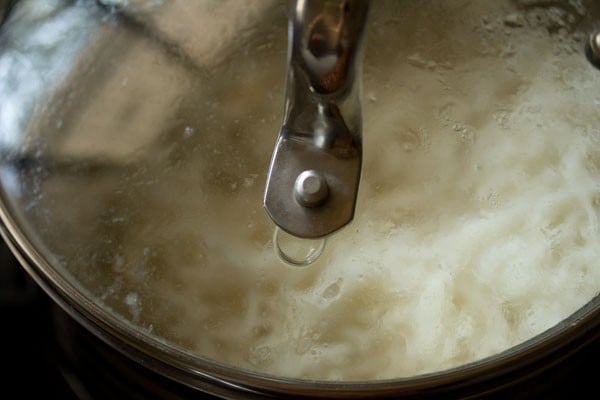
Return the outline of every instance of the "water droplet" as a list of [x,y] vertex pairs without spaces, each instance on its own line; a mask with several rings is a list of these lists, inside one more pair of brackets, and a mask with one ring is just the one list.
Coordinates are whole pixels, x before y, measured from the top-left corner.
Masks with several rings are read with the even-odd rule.
[[516,13],[512,13],[510,14],[505,16],[503,21],[506,26],[513,28],[518,28],[522,27],[526,25],[526,21],[522,14]]
[[133,317],[133,321],[137,321],[139,318],[141,310],[140,305],[141,307],[141,302],[139,297],[137,293],[133,292],[129,292],[125,297],[124,299],[124,303],[128,306],[129,310]]
[[191,137],[194,133],[195,129],[193,127],[187,126],[184,130],[184,136],[187,137]]
[[254,183],[256,178],[256,175],[251,175],[251,176],[244,178],[243,184],[241,185],[245,188],[248,188],[252,186],[253,186]]
[[322,296],[324,299],[329,300],[336,298],[339,294],[341,290],[340,286],[340,282],[339,280],[331,284],[323,291]]
[[125,260],[123,256],[116,254],[114,257],[113,266],[114,270],[115,270],[118,272],[123,272],[125,264]]
[[324,250],[326,241],[325,239],[306,239],[297,237],[287,233],[279,228],[275,228],[273,239],[275,251],[282,261],[293,266],[306,266],[311,264],[317,260]]
[[397,133],[396,135],[402,148],[406,152],[411,152],[415,150],[419,147],[420,143],[419,133],[416,131],[411,129],[407,129]]

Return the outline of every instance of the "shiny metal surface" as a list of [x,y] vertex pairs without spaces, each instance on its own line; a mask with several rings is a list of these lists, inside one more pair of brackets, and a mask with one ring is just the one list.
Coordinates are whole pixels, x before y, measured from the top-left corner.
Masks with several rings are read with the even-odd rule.
[[[306,238],[318,238],[329,234],[348,224],[353,218],[360,176],[362,158],[360,80],[361,44],[369,6],[368,1],[333,0],[329,1],[300,0],[294,3],[289,29],[288,69],[284,117],[271,162],[267,180],[264,203],[267,212],[277,225],[291,234]],[[329,189],[327,199],[322,198],[315,202],[295,201],[294,185],[301,172],[308,169],[313,169],[323,176]]]
[[589,61],[594,65],[600,69],[600,31],[597,31],[590,34],[588,43],[587,44],[586,51]]
[[327,198],[329,194],[329,191],[327,183],[324,177],[316,171],[312,170],[306,170],[297,177],[294,187],[294,193],[297,201],[304,207],[317,207],[323,203]]

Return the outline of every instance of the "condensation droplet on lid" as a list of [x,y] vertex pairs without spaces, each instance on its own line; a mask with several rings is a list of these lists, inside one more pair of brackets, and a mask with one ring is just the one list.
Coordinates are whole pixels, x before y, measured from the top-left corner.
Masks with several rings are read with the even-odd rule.
[[504,24],[508,27],[514,28],[518,28],[522,27],[526,25],[526,21],[522,14],[516,13],[512,13],[510,14],[505,16],[504,19]]
[[138,297],[137,293],[133,292],[131,292],[127,294],[125,298],[125,303],[130,306],[134,306],[138,304]]
[[323,252],[326,242],[325,238],[319,239],[310,239],[300,238],[290,234],[276,227],[274,231],[273,240],[275,250],[280,259],[287,264],[298,267],[310,265],[316,261]]
[[323,292],[322,295],[323,298],[329,300],[336,298],[340,293],[341,290],[339,281],[336,281],[328,286]]
[[184,136],[187,137],[191,137],[194,133],[195,129],[192,127],[188,126],[184,128]]
[[124,303],[128,306],[129,310],[133,317],[134,321],[138,321],[140,313],[141,312],[140,307],[140,300],[139,295],[135,292],[130,292],[125,296],[124,301]]
[[125,261],[123,256],[117,254],[114,256],[113,265],[115,270],[118,271],[122,271],[125,264]]
[[252,186],[253,186],[254,183],[257,176],[255,175],[251,175],[248,177],[244,178],[243,184],[243,187],[248,188]]
[[395,135],[398,139],[401,147],[404,151],[408,153],[413,151],[417,149],[420,145],[420,140],[418,132],[412,129],[408,129],[400,132]]

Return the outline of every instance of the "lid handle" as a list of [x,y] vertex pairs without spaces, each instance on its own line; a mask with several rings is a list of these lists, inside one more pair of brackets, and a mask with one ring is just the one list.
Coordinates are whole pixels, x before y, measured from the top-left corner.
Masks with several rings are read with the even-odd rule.
[[267,179],[264,201],[265,208],[276,225],[292,235],[305,238],[317,238],[325,236],[348,224],[353,219],[362,162],[360,77],[363,35],[369,7],[368,0],[297,0],[292,2],[293,9],[289,22],[288,63],[284,117],[272,157]]

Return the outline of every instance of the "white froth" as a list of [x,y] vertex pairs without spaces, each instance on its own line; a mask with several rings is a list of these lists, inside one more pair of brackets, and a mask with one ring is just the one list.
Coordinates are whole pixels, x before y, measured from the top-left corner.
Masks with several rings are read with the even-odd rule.
[[[216,187],[207,174],[216,165],[226,171],[228,158],[214,159],[208,154],[173,172],[164,172],[162,185],[143,194],[148,216],[141,215],[124,241],[132,251],[127,257],[133,270],[124,273],[134,287],[139,287],[136,268],[155,268],[156,279],[136,293],[144,307],[135,318],[153,327],[153,331],[198,354],[241,367],[283,376],[332,380],[357,380],[402,377],[441,370],[493,355],[535,336],[567,317],[596,296],[600,288],[600,233],[598,223],[600,202],[600,110],[594,100],[600,86],[600,75],[578,54],[567,51],[559,54],[544,27],[535,26],[527,15],[508,14],[494,1],[484,27],[468,21],[478,20],[482,1],[465,11],[464,26],[448,26],[444,57],[409,41],[392,64],[367,60],[364,145],[365,161],[355,222],[331,238],[321,259],[306,269],[289,268],[277,259],[271,241],[273,226],[259,206],[263,188],[251,169],[240,172],[238,182],[224,181]],[[264,135],[264,124],[247,125],[245,136]],[[150,247],[161,257],[142,260],[135,255]],[[499,59],[496,52],[509,41],[512,48]],[[383,76],[402,77],[400,84],[390,85]],[[248,147],[242,142],[226,144],[234,151]],[[494,28],[513,29],[500,36]],[[381,22],[381,36],[388,26]],[[169,214],[168,224],[160,217]],[[199,127],[194,136],[202,137]]]

